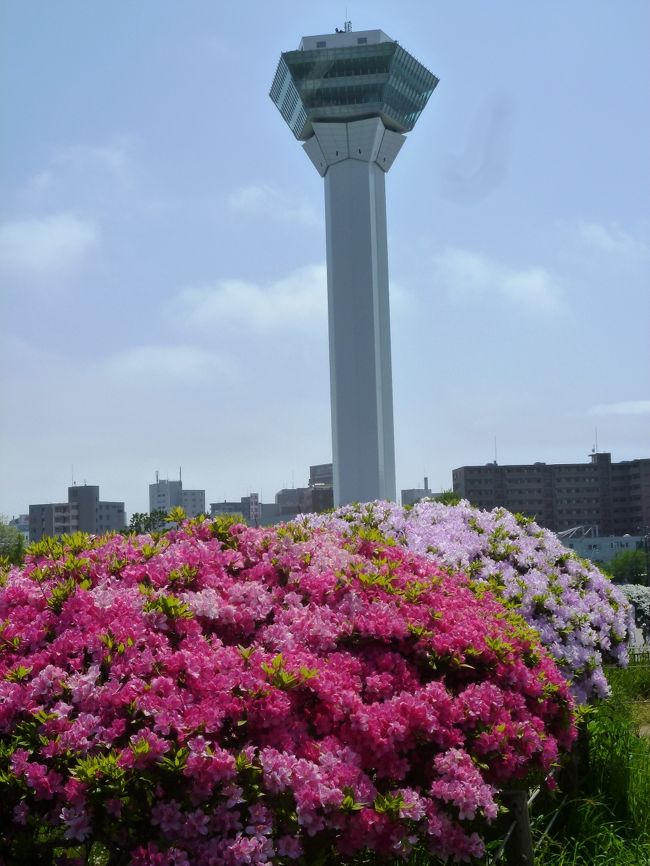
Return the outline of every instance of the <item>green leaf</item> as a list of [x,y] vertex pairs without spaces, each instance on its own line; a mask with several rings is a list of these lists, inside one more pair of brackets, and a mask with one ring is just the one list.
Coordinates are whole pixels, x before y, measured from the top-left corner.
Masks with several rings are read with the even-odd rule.
[[20,682],[27,678],[32,669],[32,667],[27,668],[21,665],[16,668],[6,673],[4,679],[11,682]]

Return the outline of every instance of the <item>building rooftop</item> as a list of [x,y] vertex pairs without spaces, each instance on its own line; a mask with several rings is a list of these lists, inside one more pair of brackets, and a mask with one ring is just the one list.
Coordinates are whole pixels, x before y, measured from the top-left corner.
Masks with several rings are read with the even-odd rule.
[[335,31],[337,32],[321,35],[303,37],[300,42],[299,50],[312,50],[326,48],[334,48],[349,47],[366,44],[372,45],[384,42],[395,42],[388,35],[381,30],[367,30],[365,31]]

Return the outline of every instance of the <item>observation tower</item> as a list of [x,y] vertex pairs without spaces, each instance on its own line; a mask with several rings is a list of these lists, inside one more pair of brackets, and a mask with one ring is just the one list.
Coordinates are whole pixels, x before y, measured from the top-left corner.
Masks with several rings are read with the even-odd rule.
[[325,182],[325,199],[334,505],[382,499],[396,500],[385,186],[385,176],[439,80],[382,30],[352,31],[348,21],[344,30],[329,34],[302,38],[298,50],[282,53],[269,95]]

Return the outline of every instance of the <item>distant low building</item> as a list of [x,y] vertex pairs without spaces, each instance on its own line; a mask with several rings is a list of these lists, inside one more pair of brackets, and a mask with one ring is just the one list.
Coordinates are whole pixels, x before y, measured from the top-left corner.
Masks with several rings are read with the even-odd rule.
[[99,499],[99,485],[83,485],[68,487],[68,502],[62,503],[34,504],[29,506],[29,542],[37,541],[46,536],[58,536],[78,531],[97,534],[124,529],[126,525],[124,502],[108,502]]
[[183,510],[188,517],[196,517],[200,515],[206,514],[206,503],[205,490],[193,489],[183,489],[181,497],[181,506]]
[[168,512],[173,508],[180,507],[188,517],[195,517],[206,513],[206,507],[205,490],[193,489],[183,489],[182,480],[174,481],[158,479],[160,474],[156,471],[156,482],[149,485],[149,509],[150,513],[157,510]]
[[29,514],[23,514],[9,521],[9,525],[17,529],[24,537],[25,541],[29,541]]
[[428,479],[425,475],[424,480],[424,488],[419,488],[405,489],[401,490],[401,506],[412,506],[419,502],[423,499],[432,497],[434,495],[429,488]]
[[277,523],[281,519],[279,510],[274,503],[267,504],[259,502],[259,494],[253,492],[247,496],[242,497],[237,501],[224,501],[210,504],[210,517],[227,514],[241,515],[248,524],[253,526],[270,525]]
[[275,494],[275,502],[278,507],[280,516],[284,519],[288,520],[299,514],[312,512],[312,488],[308,487],[294,487],[282,489]]
[[325,511],[333,507],[333,468],[332,463],[310,465],[309,483],[308,487],[299,487],[285,488],[277,492],[274,503],[262,503],[257,492],[233,501],[214,502],[210,504],[210,513],[212,517],[222,514],[241,514],[249,525],[270,525],[291,520],[300,514]]
[[289,520],[303,513],[322,512],[333,508],[333,463],[310,465],[309,483],[307,487],[299,487],[285,488],[276,493],[275,502],[282,520]]
[[215,517],[221,515],[241,515],[246,518],[246,509],[244,505],[244,496],[238,501],[229,501],[225,500],[222,502],[210,503],[210,516]]
[[586,527],[580,526],[558,533],[558,536],[564,545],[574,551],[580,557],[588,559],[597,564],[607,565],[614,557],[623,552],[631,552],[642,548],[643,536],[639,535],[607,536],[600,536],[596,534],[595,527]]
[[311,465],[308,486],[311,487],[333,487],[333,463],[327,463],[325,464],[321,464]]
[[555,464],[499,465],[495,462],[482,466],[463,466],[453,470],[453,491],[480,508],[490,509],[500,506],[535,518],[540,525],[557,532],[581,525],[595,526],[601,536],[645,533],[650,525],[650,458],[613,463],[609,453],[592,453],[587,464]]

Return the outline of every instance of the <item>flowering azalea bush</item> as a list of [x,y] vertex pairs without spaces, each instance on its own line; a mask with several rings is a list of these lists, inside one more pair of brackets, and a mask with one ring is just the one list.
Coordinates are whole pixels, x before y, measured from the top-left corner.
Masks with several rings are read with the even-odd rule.
[[9,570],[0,585],[0,861],[15,863],[82,862],[98,849],[115,864],[197,866],[342,863],[365,848],[389,859],[420,844],[439,857],[466,860],[483,855],[482,831],[497,815],[497,789],[546,775],[575,738],[572,699],[566,681],[527,624],[497,601],[489,590],[369,531],[345,539],[338,531],[290,526],[264,530],[207,520],[190,522],[161,536],[71,537],[34,546],[23,567]]
[[603,662],[626,665],[628,645],[633,633],[633,613],[623,593],[596,567],[564,547],[554,533],[540,527],[530,519],[499,508],[489,512],[473,507],[466,501],[450,506],[426,499],[410,509],[388,502],[344,506],[330,515],[310,515],[300,520],[311,525],[328,525],[343,531],[372,526],[398,541],[410,550],[427,555],[440,564],[463,572],[486,585],[512,609],[518,611],[535,630],[571,684],[574,695],[581,702],[607,695],[609,691],[603,668]]
[[641,632],[646,643],[650,641],[650,587],[637,584],[625,584],[620,586],[621,591],[633,606],[636,626]]

